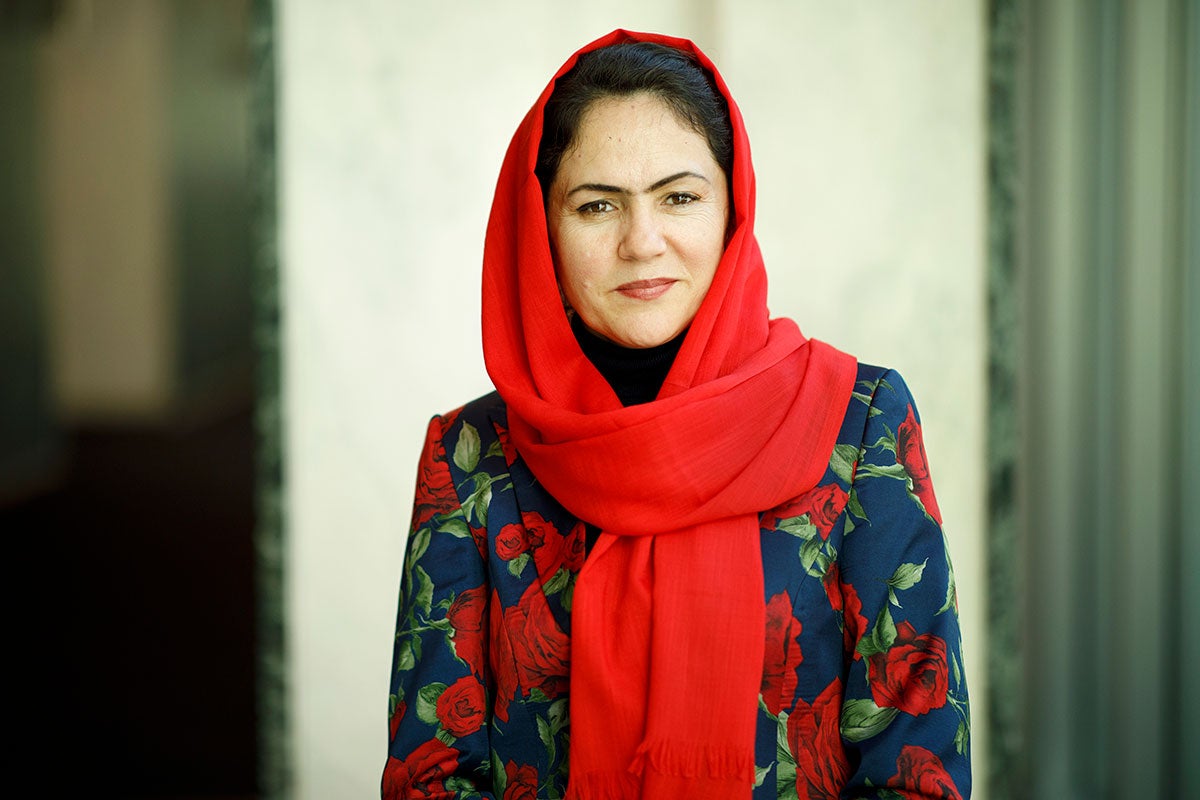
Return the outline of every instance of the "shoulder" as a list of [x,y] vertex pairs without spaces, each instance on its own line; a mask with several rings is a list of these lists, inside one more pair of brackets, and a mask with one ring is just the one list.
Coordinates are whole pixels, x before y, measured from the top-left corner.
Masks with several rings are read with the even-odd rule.
[[497,392],[492,392],[455,409],[433,416],[428,423],[420,464],[423,478],[427,474],[444,474],[440,481],[453,487],[461,483],[466,473],[474,472],[488,456],[506,453],[508,448],[505,406]]
[[857,448],[866,438],[872,425],[878,417],[893,418],[898,414],[903,418],[902,410],[911,403],[911,395],[902,377],[894,369],[858,362],[854,383],[837,440],[837,447],[843,449],[853,446]]
[[[913,395],[901,375],[894,370],[872,367],[859,370],[863,379],[856,385],[850,406],[865,417],[854,475],[854,482],[859,495],[888,495],[887,487],[897,498],[911,500],[919,514],[940,526],[941,516],[932,485],[920,418]],[[895,479],[878,482],[880,478]]]
[[[431,446],[446,463],[448,474],[460,496],[465,508],[472,508],[478,501],[486,507],[490,494],[487,490],[495,480],[506,479],[517,456],[508,436],[506,406],[497,392],[491,392],[456,409],[436,416],[431,420],[428,436]],[[481,522],[487,517],[485,511],[479,514]]]
[[884,410],[890,410],[903,407],[912,402],[912,395],[905,380],[897,370],[886,367],[859,363],[854,393],[859,402],[865,402],[870,406]]
[[460,415],[472,420],[494,420],[498,418],[502,420],[506,417],[506,405],[497,391],[493,391],[473,400],[458,409]]
[[498,392],[493,391],[454,409],[434,416],[430,422],[430,435],[443,440],[452,437],[457,439],[463,429],[469,425],[478,435],[496,438],[507,428],[507,419],[506,406]]
[[894,431],[907,420],[915,424],[920,422],[915,401],[905,380],[898,371],[884,367],[859,363],[855,386],[847,412],[847,421],[853,418],[863,418],[864,425],[858,429],[864,431],[882,426]]

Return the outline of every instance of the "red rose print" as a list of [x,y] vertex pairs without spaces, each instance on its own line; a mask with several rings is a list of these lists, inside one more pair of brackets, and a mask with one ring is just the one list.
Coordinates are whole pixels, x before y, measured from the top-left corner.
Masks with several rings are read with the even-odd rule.
[[460,592],[455,598],[445,616],[457,633],[479,633],[482,629],[483,622],[482,617],[485,603],[484,596],[484,588],[480,586]]
[[482,633],[485,596],[483,587],[476,587],[459,593],[448,610],[446,617],[453,629],[452,638],[456,655],[465,662],[475,675],[483,675],[484,655],[486,640]]
[[520,523],[512,523],[503,527],[496,537],[496,552],[498,557],[507,561],[515,558],[527,551],[529,544],[525,529]]
[[502,800],[536,800],[537,794],[538,773],[535,767],[527,765],[517,766],[511,759],[505,766],[507,785]]
[[837,484],[827,484],[818,487],[807,493],[769,512],[763,516],[761,524],[763,528],[776,529],[781,521],[807,514],[810,522],[818,531],[823,539],[827,539],[835,522],[844,509],[848,499],[847,493]]
[[857,651],[857,644],[868,628],[868,621],[862,613],[862,604],[853,585],[848,583],[842,583],[840,579],[840,567],[835,561],[827,572],[824,580],[826,592],[833,610],[838,613],[842,621],[845,652],[852,653],[855,660],[861,659],[861,655]]
[[521,517],[526,530],[530,548],[532,552],[539,578],[544,582],[550,579],[563,564],[565,540],[554,525],[537,512],[524,512]]
[[808,494],[809,506],[808,512],[810,521],[818,530],[823,539],[827,539],[837,519],[841,514],[848,500],[848,495],[838,484],[828,484],[818,487]]
[[787,731],[789,747],[797,763],[797,796],[803,800],[822,800],[840,797],[850,774],[849,762],[842,744],[839,728],[842,697],[842,684],[840,679],[836,679],[809,705],[802,700],[797,701],[795,708],[788,718]]
[[961,800],[961,796],[951,777],[946,771],[941,761],[931,751],[919,746],[905,745],[897,759],[897,774],[888,780],[886,785],[897,790],[899,794],[911,800],[927,800],[932,797],[941,800]]
[[916,635],[913,626],[905,620],[896,627],[897,637],[889,650],[871,655],[868,661],[868,678],[875,703],[881,707],[893,707],[915,716],[943,706],[947,700],[948,678],[945,641],[931,634]]
[[912,481],[912,491],[918,498],[931,518],[941,524],[942,519],[929,475],[928,464],[920,426],[916,420],[913,407],[909,405],[906,418],[900,425],[897,431],[897,459]]
[[508,706],[516,691],[517,685],[516,667],[510,639],[505,628],[505,620],[497,592],[493,590],[489,607],[490,657],[496,692],[493,708],[494,717],[504,722],[509,722]]
[[435,739],[421,745],[403,761],[393,757],[388,758],[382,781],[382,797],[387,798],[398,798],[416,796],[443,795],[446,791],[443,780],[457,768],[459,751]]
[[445,689],[439,697],[436,704],[436,715],[443,728],[454,737],[461,737],[469,735],[479,730],[484,722],[485,714],[484,710],[485,700],[484,687],[475,676],[465,676]]
[[800,516],[808,512],[808,496],[804,495],[787,502],[783,505],[776,507],[762,516],[760,524],[763,529],[777,529],[781,521]]
[[517,456],[515,449],[511,444],[508,429],[494,422],[493,426],[495,430],[506,460],[506,464],[511,467]]
[[566,536],[564,545],[565,555],[564,564],[569,571],[577,572],[581,569],[586,558],[586,534],[585,525],[579,521]]
[[794,701],[798,680],[796,671],[803,658],[798,640],[802,628],[801,622],[794,617],[792,603],[787,592],[772,596],[766,607],[766,630],[763,680],[760,688],[763,700],[771,714],[778,716],[781,710],[790,709]]
[[389,720],[390,736],[389,741],[394,740],[396,733],[405,713],[407,709],[407,704],[403,701],[398,701]]
[[431,439],[426,442],[426,457],[422,458],[419,470],[412,524],[414,529],[424,524],[436,514],[452,512],[458,505],[458,499],[450,472],[443,441],[436,429],[430,432]]
[[476,545],[481,558],[487,560],[487,533],[486,529],[473,526],[469,526],[471,535]]
[[540,584],[533,584],[525,592],[518,605],[505,610],[504,619],[506,630],[511,641],[512,659],[515,664],[517,681],[526,693],[538,687],[549,697],[556,697],[567,689],[569,670],[569,639],[561,630],[550,609]]
[[438,415],[442,431],[449,431],[454,425],[463,409],[464,408],[460,407],[443,415]]

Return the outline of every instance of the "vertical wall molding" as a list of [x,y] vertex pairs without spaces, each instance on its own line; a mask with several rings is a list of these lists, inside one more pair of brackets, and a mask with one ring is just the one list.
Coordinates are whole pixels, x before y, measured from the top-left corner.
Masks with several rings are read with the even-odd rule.
[[1020,0],[990,0],[988,7],[987,73],[988,77],[988,376],[987,459],[988,547],[988,695],[985,699],[992,728],[990,732],[989,775],[975,777],[994,798],[1018,797],[1023,780],[1020,770],[1021,734],[1020,705],[1012,700],[1020,695],[1021,670],[1019,628],[1021,590],[1018,553],[1017,467],[1019,438],[1017,404],[1020,324],[1016,278],[1018,241],[1017,218],[1020,167],[1018,145],[1018,91],[1021,38],[1023,34]]
[[51,330],[47,312],[47,251],[43,221],[39,213],[42,151],[41,99],[37,91],[38,45],[53,21],[54,9],[48,3],[9,4],[0,15],[0,144],[0,292],[0,372],[4,386],[0,393],[0,507],[43,491],[62,467],[63,440],[52,390]]
[[252,25],[253,91],[252,115],[254,340],[256,349],[257,527],[255,531],[258,653],[257,694],[260,798],[276,800],[290,796],[291,775],[287,694],[284,590],[285,538],[284,515],[283,432],[280,345],[282,330],[277,211],[277,105],[275,17],[273,0],[254,0]]
[[1174,563],[1178,592],[1171,598],[1174,614],[1173,628],[1179,632],[1179,638],[1173,641],[1176,656],[1169,682],[1177,694],[1169,699],[1180,710],[1170,737],[1173,748],[1171,757],[1181,765],[1175,797],[1200,797],[1200,760],[1194,757],[1195,742],[1200,742],[1200,681],[1195,680],[1195,666],[1200,663],[1200,621],[1196,613],[1200,606],[1200,497],[1200,417],[1194,412],[1200,402],[1200,2],[1183,3],[1182,19],[1175,18],[1184,43],[1179,59],[1182,71],[1182,150],[1185,161],[1182,168],[1181,253],[1182,270],[1177,290],[1182,299],[1179,332],[1182,349],[1182,380],[1175,407],[1182,422],[1177,445],[1181,461],[1177,488],[1180,517],[1170,555]]

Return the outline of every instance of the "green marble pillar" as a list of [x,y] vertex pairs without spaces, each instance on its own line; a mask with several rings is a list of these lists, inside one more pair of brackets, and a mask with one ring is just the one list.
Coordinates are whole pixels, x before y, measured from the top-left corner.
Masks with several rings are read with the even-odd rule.
[[283,434],[280,359],[281,322],[277,224],[275,14],[272,0],[254,0],[252,7],[252,141],[251,145],[254,336],[256,359],[257,505],[256,555],[257,560],[259,787],[262,800],[275,800],[290,796],[290,774],[285,653],[284,561],[285,545],[284,515]]
[[1200,5],[1182,0],[1108,0],[1043,3],[991,0],[990,306],[991,314],[990,540],[992,773],[988,782],[993,799],[1083,797],[1127,798],[1200,796],[1195,747],[1200,696],[1191,675],[1199,658],[1200,534],[1195,499],[1200,491],[1198,403],[1200,180]]
[[14,4],[0,15],[0,231],[0,502],[10,501],[31,492],[47,480],[58,464],[61,441],[53,406],[47,323],[45,253],[40,205],[36,44],[46,21],[42,4]]
[[1021,54],[1022,18],[1018,0],[991,0],[988,7],[988,343],[988,412],[987,417],[988,535],[987,540],[989,695],[974,702],[987,702],[991,722],[989,775],[975,775],[976,784],[985,785],[995,797],[1017,797],[1016,786],[1020,785],[1021,715],[1020,622],[1021,579],[1016,484],[1019,457],[1018,414],[1020,320],[1017,287],[1018,140],[1019,60]]

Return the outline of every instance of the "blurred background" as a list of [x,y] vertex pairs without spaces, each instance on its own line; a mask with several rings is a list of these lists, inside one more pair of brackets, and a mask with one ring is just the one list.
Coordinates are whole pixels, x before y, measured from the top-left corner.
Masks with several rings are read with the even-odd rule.
[[0,9],[0,521],[7,547],[8,619],[18,635],[9,639],[10,696],[21,730],[10,763],[46,795],[255,797],[258,770],[256,713],[254,344],[252,339],[250,137],[252,69],[249,2],[44,2],[4,0]]
[[0,529],[5,536],[19,750],[14,765],[47,787],[105,797],[330,798],[375,796],[386,747],[387,686],[396,598],[417,457],[426,419],[490,390],[479,349],[478,268],[493,185],[509,135],[559,63],[579,46],[619,26],[693,38],[719,65],[747,120],[758,178],[758,232],[772,281],[771,310],[864,360],[900,368],[917,397],[957,572],[973,710],[976,798],[1200,798],[1200,693],[1192,676],[1200,658],[1200,405],[1200,4],[1191,0],[916,0],[838,4],[776,0],[616,0],[596,9],[541,0],[443,5],[367,0],[0,0]]

